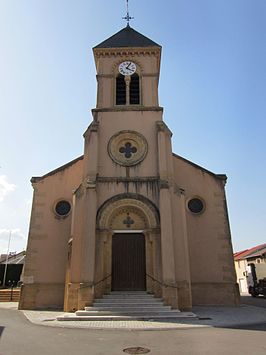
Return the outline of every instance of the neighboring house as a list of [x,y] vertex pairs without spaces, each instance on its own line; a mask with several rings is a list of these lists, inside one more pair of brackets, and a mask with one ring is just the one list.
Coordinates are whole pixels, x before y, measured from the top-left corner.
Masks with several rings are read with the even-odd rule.
[[5,254],[0,255],[0,283],[1,287],[4,281],[5,266],[7,262],[6,280],[5,285],[5,286],[9,286],[12,282],[15,286],[20,280],[25,260],[26,253],[27,252],[24,251],[17,253],[10,253],[7,260],[7,255]]
[[236,270],[237,280],[239,287],[241,293],[247,293],[248,291],[247,280],[247,268],[248,264],[253,263],[257,264],[262,263],[266,263],[266,243],[254,247],[252,248],[241,251],[234,254],[235,270]]

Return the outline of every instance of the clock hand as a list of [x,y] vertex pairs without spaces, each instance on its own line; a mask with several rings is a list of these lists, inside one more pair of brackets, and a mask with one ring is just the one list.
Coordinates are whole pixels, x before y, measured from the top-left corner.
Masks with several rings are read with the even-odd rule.
[[126,69],[131,70],[133,69],[129,68],[129,67],[132,63],[131,62],[127,65]]

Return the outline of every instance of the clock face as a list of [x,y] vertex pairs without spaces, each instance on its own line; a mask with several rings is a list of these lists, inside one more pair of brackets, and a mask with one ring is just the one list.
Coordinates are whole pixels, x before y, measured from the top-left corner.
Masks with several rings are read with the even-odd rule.
[[122,62],[119,66],[119,72],[123,75],[131,75],[135,73],[136,69],[136,64],[130,61],[124,61],[126,62]]

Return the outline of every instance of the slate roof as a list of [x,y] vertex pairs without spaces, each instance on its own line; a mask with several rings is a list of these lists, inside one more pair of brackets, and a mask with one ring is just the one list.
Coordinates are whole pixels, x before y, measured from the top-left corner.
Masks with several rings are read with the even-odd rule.
[[160,47],[161,49],[161,46],[153,41],[147,37],[138,32],[131,27],[127,26],[112,36],[107,39],[96,46],[95,45],[94,49],[105,48],[110,48],[131,47]]

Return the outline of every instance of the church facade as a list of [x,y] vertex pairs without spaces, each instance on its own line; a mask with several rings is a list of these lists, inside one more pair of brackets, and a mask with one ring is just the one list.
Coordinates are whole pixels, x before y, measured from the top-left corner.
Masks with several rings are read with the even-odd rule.
[[239,295],[236,281],[225,192],[226,176],[213,173],[173,153],[171,145],[172,133],[163,120],[163,109],[159,106],[158,87],[160,68],[161,46],[128,26],[93,48],[97,74],[97,106],[92,110],[93,120],[84,134],[84,154],[73,161],[41,177],[32,178],[34,193],[26,258],[19,309],[55,308],[64,307],[64,311],[74,311],[92,304],[94,299],[112,291],[136,291],[143,290],[163,298],[165,304],[181,310],[190,310],[193,305],[208,304],[237,304]]

